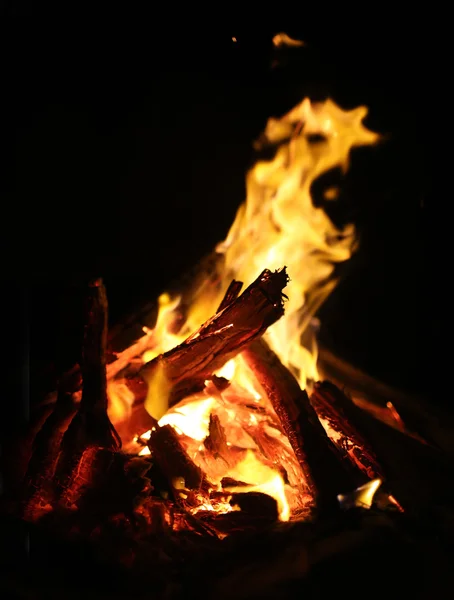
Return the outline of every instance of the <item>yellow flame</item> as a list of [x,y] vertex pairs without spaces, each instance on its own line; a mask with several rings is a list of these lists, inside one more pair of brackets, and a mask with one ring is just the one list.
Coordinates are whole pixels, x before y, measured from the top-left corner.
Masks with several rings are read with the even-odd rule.
[[279,517],[281,521],[288,521],[290,517],[290,509],[285,492],[284,482],[280,474],[260,461],[252,450],[247,450],[245,458],[228,472],[228,476],[238,481],[249,484],[248,486],[226,487],[226,491],[247,493],[248,492],[260,492],[268,495],[274,498],[277,503]]
[[236,368],[236,363],[234,359],[232,359],[225,363],[222,368],[218,370],[215,374],[219,377],[223,377],[228,380],[232,380],[235,374]]
[[[369,131],[362,123],[367,114],[367,108],[362,106],[346,112],[329,99],[321,103],[313,103],[307,98],[280,119],[270,118],[258,147],[270,147],[275,150],[275,156],[270,160],[257,162],[246,177],[247,199],[240,207],[225,240],[217,246],[216,251],[223,259],[189,306],[185,322],[177,334],[169,330],[177,315],[180,299],[164,294],[159,298],[158,320],[154,331],[155,347],[142,355],[145,362],[181,343],[215,312],[224,292],[233,278],[250,284],[264,268],[276,269],[286,265],[291,280],[286,289],[289,300],[286,304],[284,316],[266,332],[267,341],[285,365],[297,375],[301,386],[305,387],[306,381],[319,379],[316,366],[317,354],[315,340],[310,335],[303,346],[300,338],[308,329],[313,315],[337,284],[332,278],[335,264],[349,259],[355,248],[355,230],[352,224],[339,230],[321,207],[314,207],[311,195],[311,186],[318,177],[331,169],[338,167],[345,172],[348,168],[350,151],[355,147],[372,144],[379,140],[378,134]],[[330,187],[325,192],[325,197],[333,202],[340,194],[337,188]],[[222,286],[213,286],[213,280],[221,280]],[[318,136],[318,142],[313,141],[314,134]]]
[[[350,225],[341,230],[336,227],[321,207],[314,207],[311,195],[312,182],[322,174],[336,167],[347,170],[351,148],[376,142],[379,136],[367,130],[361,123],[367,114],[365,106],[345,112],[330,100],[313,105],[308,98],[280,119],[269,119],[261,145],[269,145],[277,149],[273,160],[258,162],[247,175],[247,202],[241,206],[226,239],[217,249],[225,258],[223,274],[225,289],[232,278],[247,282],[253,281],[264,268],[276,269],[285,264],[291,280],[286,289],[289,300],[286,304],[284,317],[269,329],[266,335],[268,342],[284,364],[298,374],[300,385],[305,388],[307,378],[317,380],[316,353],[301,345],[301,336],[308,326],[311,317],[335,286],[335,281],[331,280],[335,264],[349,259],[355,247],[354,227]],[[318,134],[321,140],[317,144],[312,141],[314,134]]]
[[131,413],[131,407],[134,400],[134,394],[127,386],[124,380],[112,380],[107,384],[108,407],[108,415],[112,422],[119,422],[129,417]]
[[158,420],[165,414],[168,409],[169,404],[168,400],[171,389],[162,363],[159,363],[157,367],[152,374],[147,380],[148,385],[147,394],[144,405],[148,413],[154,418]]
[[169,424],[179,431],[195,440],[203,441],[209,435],[209,422],[212,409],[215,403],[215,399],[211,397],[206,398],[198,398],[191,402],[177,406],[172,411],[165,414],[158,422],[159,426],[163,426]]
[[162,293],[158,299],[158,315],[156,324],[153,332],[153,336],[156,340],[156,344],[154,348],[146,351],[142,356],[144,362],[150,361],[157,356],[171,349],[185,339],[171,332],[171,328],[174,322],[176,314],[176,311],[182,299],[178,296],[173,298],[167,293]]
[[338,500],[342,508],[347,509],[355,507],[370,509],[372,505],[375,494],[383,482],[378,478],[370,481],[359,487],[349,494],[338,494]]

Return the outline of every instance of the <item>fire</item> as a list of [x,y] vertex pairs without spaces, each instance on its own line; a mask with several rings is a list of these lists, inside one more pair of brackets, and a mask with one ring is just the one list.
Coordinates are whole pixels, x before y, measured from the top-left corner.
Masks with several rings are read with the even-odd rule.
[[232,478],[246,483],[250,485],[238,487],[232,486],[233,487],[226,486],[224,490],[232,492],[248,492],[257,491],[267,494],[275,499],[277,503],[279,516],[282,521],[288,521],[290,517],[290,509],[285,492],[285,486],[282,477],[271,468],[262,463],[257,456],[252,450],[247,450],[245,458],[233,469],[227,473]]
[[[340,230],[333,224],[323,209],[314,207],[311,195],[311,184],[322,174],[339,166],[344,172],[348,169],[350,149],[375,142],[379,137],[361,125],[368,111],[363,106],[351,111],[344,111],[329,100],[321,104],[313,104],[306,99],[281,119],[270,119],[264,133],[264,140],[256,147],[277,146],[276,156],[270,161],[259,161],[247,176],[247,202],[241,206],[225,241],[218,246],[218,251],[225,255],[224,288],[233,277],[242,281],[253,281],[265,266],[274,270],[286,263],[291,280],[285,291],[289,298],[284,317],[269,329],[265,336],[269,344],[285,365],[297,374],[301,386],[305,387],[307,379],[317,380],[316,355],[311,347],[301,345],[301,336],[306,330],[314,313],[332,290],[336,283],[331,278],[335,264],[349,259],[355,247],[355,232],[352,224]],[[313,143],[313,135],[320,135],[320,141]]]
[[118,421],[126,415],[129,416],[134,399],[134,395],[124,382],[121,380],[116,380],[109,382],[107,390],[109,400],[108,415],[112,422]]
[[[256,150],[273,150],[274,156],[269,160],[259,160],[246,176],[247,199],[240,207],[225,240],[217,246],[215,264],[211,274],[186,296],[161,295],[158,301],[158,315],[155,328],[138,342],[135,357],[147,362],[183,342],[215,313],[230,282],[234,279],[250,284],[266,268],[273,270],[286,265],[290,280],[285,292],[288,297],[284,316],[267,330],[264,337],[284,365],[296,376],[301,387],[318,380],[316,342],[310,328],[316,311],[336,285],[333,275],[335,264],[348,260],[355,249],[355,228],[351,225],[338,229],[321,207],[314,206],[310,187],[320,175],[336,168],[347,171],[352,148],[376,143],[379,136],[362,125],[368,111],[364,106],[346,112],[330,100],[314,104],[307,98],[281,118],[269,120]],[[222,491],[260,491],[275,498],[280,519],[284,521],[305,508],[296,499],[294,491],[301,482],[302,476],[287,439],[277,424],[277,417],[267,401],[256,388],[241,355],[226,362],[216,375],[228,381],[223,392],[207,380],[205,390],[190,397],[168,411],[165,378],[155,378],[150,384],[146,406],[152,416],[159,420],[158,426],[171,425],[178,432],[183,447],[192,460],[206,473],[209,481],[217,489],[222,488],[222,480],[227,477],[240,483],[225,486]],[[226,436],[228,450],[222,459],[210,460],[207,444],[213,414],[218,417]],[[112,385],[109,389],[112,420],[119,420],[119,406],[130,407],[130,399],[121,399],[120,387]],[[203,497],[200,510],[226,511],[233,509],[211,504]],[[331,187],[325,191],[325,200],[335,202],[339,195],[339,188]],[[266,459],[263,449],[268,443],[269,456],[278,456],[279,460]],[[279,38],[274,42],[281,44],[289,40]]]
[[158,422],[159,426],[163,426],[168,424],[172,425],[179,434],[183,434],[197,441],[203,441],[209,434],[209,421],[211,413],[215,403],[215,399],[211,397],[205,398],[203,397],[199,400],[195,400],[190,403],[184,404],[176,407],[174,411],[166,413]]

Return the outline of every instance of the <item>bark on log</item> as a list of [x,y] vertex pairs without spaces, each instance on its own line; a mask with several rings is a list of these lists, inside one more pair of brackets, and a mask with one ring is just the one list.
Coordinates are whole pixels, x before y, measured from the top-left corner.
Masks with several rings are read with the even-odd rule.
[[74,416],[76,409],[73,404],[71,395],[60,393],[54,409],[38,432],[33,442],[33,449],[24,481],[24,504],[23,515],[26,520],[34,520],[40,517],[54,501],[55,491],[54,476],[64,434]]
[[264,393],[269,399],[291,444],[310,490],[315,499],[319,510],[334,510],[338,508],[337,497],[339,493],[348,491],[354,487],[353,479],[340,462],[337,451],[327,436],[310,402],[306,392],[301,389],[297,381],[263,340],[257,340],[248,346],[243,355]]
[[86,303],[86,316],[80,362],[83,384],[82,396],[78,411],[61,440],[61,452],[56,468],[57,494],[64,506],[74,505],[82,493],[88,480],[88,476],[80,476],[80,465],[82,460],[85,465],[87,457],[97,455],[97,450],[104,449],[117,450],[121,445],[121,441],[107,415],[106,349],[107,329],[107,300],[102,280],[96,280],[89,285]]
[[[369,479],[378,478],[385,482],[390,478],[383,462],[378,456],[373,446],[368,440],[368,435],[363,433],[362,422],[363,418],[362,411],[334,384],[328,381],[323,381],[315,384],[310,400],[312,404],[321,418],[327,419],[333,429],[342,435],[343,458],[360,470],[363,475]],[[399,491],[397,501],[392,490],[394,495],[386,495],[399,511],[403,512]]]
[[[68,386],[69,380],[63,376],[58,383],[57,398],[54,406],[44,420],[31,429],[29,433],[31,449],[20,491],[20,496],[23,503],[23,515],[25,519],[30,521],[36,519],[49,510],[55,499],[55,493],[54,476],[58,459],[60,454],[63,437],[77,410],[72,398],[72,389]],[[57,361],[60,365],[65,363],[68,356],[74,350],[69,348],[60,340]],[[76,353],[80,353],[80,348],[75,347]]]
[[327,421],[334,431],[339,432],[342,438],[343,457],[355,466],[369,479],[379,478],[384,479],[384,471],[378,460],[377,456],[358,426],[358,419],[355,415],[357,408],[335,385],[328,381],[316,383],[309,399],[319,417]]
[[282,289],[287,285],[288,277],[284,268],[278,271],[272,272],[266,269],[239,297],[210,319],[196,332],[184,342],[168,352],[157,357],[142,367],[139,373],[141,377],[149,383],[157,377],[162,377],[169,389],[168,405],[171,406],[184,396],[203,388],[204,382],[212,376],[214,372],[243,349],[250,342],[263,334],[265,330],[284,314]]

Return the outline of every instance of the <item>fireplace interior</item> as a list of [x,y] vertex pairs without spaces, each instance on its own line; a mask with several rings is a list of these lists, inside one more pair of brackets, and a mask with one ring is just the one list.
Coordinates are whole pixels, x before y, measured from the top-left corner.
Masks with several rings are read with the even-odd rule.
[[[18,131],[20,161],[19,194],[56,197],[65,189],[68,215],[55,227],[42,212],[25,283],[12,280],[10,296],[23,336],[13,329],[19,368],[10,370],[21,385],[3,418],[2,581],[5,597],[182,598],[265,598],[355,594],[450,598],[454,523],[454,419],[446,382],[434,377],[440,362],[431,352],[437,321],[433,295],[422,283],[433,277],[424,231],[424,189],[416,175],[423,164],[422,141],[414,126],[420,106],[408,100],[408,86],[384,85],[370,52],[365,58],[370,83],[358,81],[348,44],[343,56],[326,59],[317,44],[267,30],[266,35],[231,35],[207,57],[207,41],[179,40],[177,67],[167,55],[148,80],[143,71],[146,59],[120,64],[111,57],[98,81],[101,54],[88,72],[75,54],[69,59],[68,77],[51,86],[57,63],[39,72],[51,92],[33,107],[32,125]],[[139,40],[128,58],[146,51]],[[60,95],[53,105],[48,98],[58,89]]]

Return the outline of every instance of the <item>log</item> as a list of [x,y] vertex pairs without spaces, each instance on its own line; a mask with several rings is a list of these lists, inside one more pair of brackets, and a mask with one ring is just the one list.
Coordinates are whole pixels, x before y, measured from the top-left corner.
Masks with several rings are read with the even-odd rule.
[[[405,423],[404,433],[408,436],[425,442],[439,449],[448,456],[454,459],[454,418],[450,412],[441,410],[436,404],[430,403],[430,399],[414,394],[409,394],[388,385],[374,378],[348,363],[334,354],[325,347],[321,346],[319,357],[319,369],[324,377],[342,388],[347,388],[353,402],[363,409],[372,413],[371,408],[376,406],[382,413],[386,408],[387,403],[391,401]],[[403,427],[397,427],[401,432]],[[394,420],[394,428],[397,424]]]
[[[98,453],[104,449],[115,451],[121,447],[121,441],[107,415],[106,347],[107,331],[107,300],[103,283],[99,278],[89,284],[85,308],[86,314],[80,363],[83,383],[82,396],[78,411],[69,425],[61,441],[61,450],[55,473],[59,502],[66,506],[74,506],[91,480],[88,474],[89,466],[95,460]],[[80,473],[81,464],[84,464],[84,475]]]
[[361,471],[368,479],[385,478],[384,472],[373,449],[358,427],[358,420],[354,414],[357,409],[338,387],[328,381],[316,382],[310,397],[310,401],[320,419],[326,420],[332,429],[342,436],[338,446],[345,460],[349,461]]
[[148,445],[152,458],[166,479],[169,486],[173,493],[175,501],[184,507],[191,503],[192,498],[189,498],[188,494],[193,493],[200,493],[208,497],[208,490],[209,486],[205,476],[202,470],[194,464],[179,442],[178,435],[174,428],[170,425],[166,425],[162,427],[156,427],[152,433],[148,441]]
[[[55,491],[54,476],[58,459],[60,454],[63,437],[77,410],[72,398],[71,387],[68,387],[69,380],[64,376],[58,381],[57,398],[55,404],[43,421],[37,423],[37,428],[32,427],[30,433],[31,449],[20,491],[20,498],[22,502],[22,515],[28,521],[36,520],[50,509],[54,501]],[[70,351],[60,339],[57,361],[63,365],[70,354]],[[76,353],[81,350],[76,347]]]
[[76,410],[72,401],[72,396],[60,391],[54,409],[34,438],[32,454],[28,465],[24,483],[23,497],[24,501],[23,516],[27,521],[34,521],[47,511],[53,503],[55,493],[54,476],[64,434],[73,418]]
[[[289,281],[285,268],[274,272],[265,269],[260,275],[242,294],[204,324],[182,344],[146,363],[139,371],[139,376],[151,386],[159,377],[164,381],[168,391],[168,405],[172,406],[182,398],[204,388],[204,382],[212,377],[213,373],[241,351],[247,344],[264,333],[266,329],[284,314],[283,300],[284,296],[282,291]],[[156,393],[165,393],[161,385]],[[146,408],[150,408],[147,404],[153,401],[152,397],[147,401]],[[146,400],[138,398],[138,402]]]
[[307,485],[319,511],[330,511],[338,509],[337,494],[351,490],[354,486],[354,481],[351,475],[342,465],[335,448],[326,433],[309,401],[307,393],[301,389],[295,378],[263,340],[256,340],[248,346],[242,355],[253,373],[263,393],[270,401],[288,438],[299,463]]
[[243,537],[246,533],[257,534],[259,531],[268,529],[278,522],[278,510],[276,500],[268,495],[258,492],[249,492],[245,493],[233,493],[231,496],[230,505],[235,508],[233,511],[219,514],[213,511],[199,511],[196,516],[202,523],[207,524],[222,537],[239,535]]
[[[390,479],[384,464],[379,458],[373,446],[369,441],[369,437],[363,431],[363,417],[361,409],[354,404],[336,385],[329,381],[315,383],[310,401],[320,418],[326,419],[331,427],[342,436],[341,444],[343,457],[359,470],[368,479],[378,478],[385,481]],[[392,505],[400,511],[404,511],[399,498],[397,499],[392,495],[385,494],[389,499]]]

